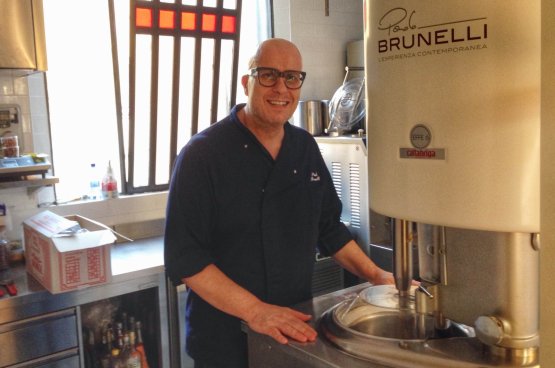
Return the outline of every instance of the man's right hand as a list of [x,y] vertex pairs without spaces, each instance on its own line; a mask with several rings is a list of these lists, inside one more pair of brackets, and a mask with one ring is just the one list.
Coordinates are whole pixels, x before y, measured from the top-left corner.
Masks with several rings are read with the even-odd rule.
[[245,321],[253,331],[271,336],[280,343],[286,344],[290,338],[300,342],[314,341],[317,335],[316,331],[306,323],[312,317],[293,309],[265,303],[230,279],[214,265],[210,264],[200,272],[190,277],[184,278],[182,281],[202,298],[216,308]]
[[311,319],[311,316],[286,307],[282,307],[262,302],[260,302],[250,311],[248,320],[245,320],[250,328],[256,332],[268,335],[275,339],[278,343],[285,344],[289,342],[288,338],[301,342],[314,342],[317,336],[317,332],[309,325],[306,322]]

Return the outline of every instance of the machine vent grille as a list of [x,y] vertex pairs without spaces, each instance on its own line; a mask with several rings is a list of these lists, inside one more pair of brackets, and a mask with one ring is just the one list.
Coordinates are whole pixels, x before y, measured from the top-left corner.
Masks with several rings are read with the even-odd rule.
[[331,165],[331,172],[332,180],[338,195],[340,200],[342,200],[342,171],[341,166],[342,166],[340,162],[332,162]]
[[361,196],[360,173],[360,168],[359,164],[353,163],[349,163],[349,192],[350,198],[351,220],[351,226],[358,228],[362,227],[361,226]]
[[333,259],[328,257],[318,260],[315,264],[312,283],[312,292],[314,297],[336,291],[344,288],[344,277],[342,269]]

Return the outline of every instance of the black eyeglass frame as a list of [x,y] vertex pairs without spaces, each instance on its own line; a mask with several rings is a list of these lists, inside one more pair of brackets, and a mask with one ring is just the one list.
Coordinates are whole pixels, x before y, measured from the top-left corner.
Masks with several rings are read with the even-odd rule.
[[[257,67],[249,70],[249,76],[256,77],[260,85],[267,87],[272,87],[276,85],[279,77],[284,78],[285,86],[289,89],[297,89],[301,88],[303,84],[306,77],[306,72],[294,70],[290,70],[280,71],[274,68],[266,67]],[[260,71],[270,71],[276,77],[274,83],[268,85],[261,82],[260,77]],[[289,73],[294,73],[300,75],[300,85],[297,87],[291,87],[287,84],[287,80],[286,75]]]

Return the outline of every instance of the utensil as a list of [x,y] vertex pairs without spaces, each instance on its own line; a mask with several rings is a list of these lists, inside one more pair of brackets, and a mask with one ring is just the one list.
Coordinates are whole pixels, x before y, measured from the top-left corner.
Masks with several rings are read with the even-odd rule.
[[[9,273],[9,270],[5,270],[0,272],[0,286],[4,286],[10,296],[14,296],[18,294],[17,288],[14,282]],[[3,292],[2,290],[2,294],[3,296]]]
[[322,111],[322,101],[318,100],[308,100],[306,101],[299,101],[297,109],[294,115],[294,124],[304,129],[314,136],[322,135],[324,130],[324,121]]

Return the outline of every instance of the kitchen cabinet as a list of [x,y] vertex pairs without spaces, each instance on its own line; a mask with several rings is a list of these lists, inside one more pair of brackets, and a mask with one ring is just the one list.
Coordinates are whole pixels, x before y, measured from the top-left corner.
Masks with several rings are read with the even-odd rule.
[[46,364],[52,365],[57,361],[77,361],[78,355],[77,312],[76,308],[69,308],[55,312],[42,314],[8,322],[0,326],[0,367],[12,366],[24,362],[38,366]]
[[0,296],[0,367],[39,367],[66,368],[85,367],[85,349],[86,339],[83,335],[83,327],[91,326],[91,315],[104,305],[116,305],[143,319],[143,332],[150,368],[170,367],[170,337],[168,331],[169,324],[166,281],[163,265],[163,245],[161,237],[112,245],[112,279],[110,283],[59,294],[52,294],[46,290],[31,276],[26,273],[24,265],[11,268],[12,275],[18,290],[18,296]]

